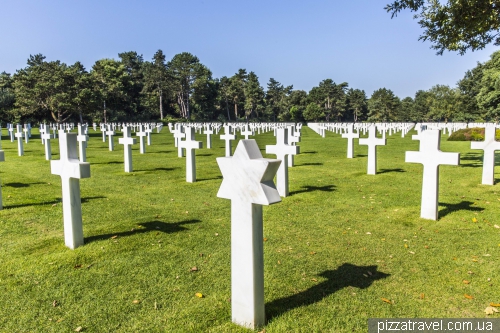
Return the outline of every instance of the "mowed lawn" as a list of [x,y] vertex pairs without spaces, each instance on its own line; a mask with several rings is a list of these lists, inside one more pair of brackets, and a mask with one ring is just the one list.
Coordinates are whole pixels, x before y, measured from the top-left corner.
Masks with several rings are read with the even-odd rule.
[[[5,128],[2,142],[5,158],[0,167],[4,210],[0,214],[0,332],[216,332],[249,332],[231,323],[230,282],[230,201],[216,197],[222,178],[215,158],[224,155],[224,142],[214,135],[213,148],[196,151],[197,183],[185,183],[185,158],[178,158],[173,138],[166,127],[159,134],[155,132],[145,154],[140,155],[138,144],[133,147],[133,173],[124,173],[123,148],[115,135],[115,151],[109,150],[100,133],[91,129],[87,157],[91,165],[91,178],[80,180],[85,245],[72,251],[64,246],[60,177],[52,174],[36,129],[25,149],[25,156],[17,156],[17,143],[9,140]],[[500,303],[500,184],[492,186],[481,185],[482,151],[470,150],[470,142],[447,142],[443,135],[441,150],[461,153],[461,165],[440,167],[439,221],[420,219],[422,165],[404,162],[406,150],[418,150],[419,142],[410,140],[412,132],[403,139],[399,133],[387,138],[387,146],[378,148],[378,175],[367,175],[367,147],[355,144],[355,159],[346,159],[347,141],[331,131],[323,138],[305,126],[295,166],[289,169],[290,195],[277,204],[264,207],[264,233],[266,332],[367,332],[367,318],[487,317],[483,310],[491,303]],[[264,155],[265,145],[275,143],[272,131],[255,137]],[[52,140],[53,159],[58,159],[58,140]],[[197,134],[197,138],[206,146],[206,136]],[[497,166],[496,181],[500,181],[500,170]]]

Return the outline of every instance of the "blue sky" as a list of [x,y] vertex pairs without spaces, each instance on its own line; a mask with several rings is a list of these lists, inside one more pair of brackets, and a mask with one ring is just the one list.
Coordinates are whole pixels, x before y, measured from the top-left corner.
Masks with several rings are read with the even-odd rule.
[[95,61],[104,58],[118,58],[118,52],[135,51],[149,61],[158,49],[162,49],[169,61],[176,53],[190,52],[212,71],[214,77],[231,76],[241,68],[255,72],[265,89],[270,78],[307,91],[329,77],[337,83],[347,82],[350,87],[365,90],[368,97],[377,89],[384,87],[391,90],[400,97],[413,96],[418,89],[426,90],[437,84],[455,85],[468,69],[475,67],[477,62],[485,62],[498,47],[490,46],[483,50],[461,56],[456,53],[447,52],[438,57],[427,42],[417,41],[422,31],[409,12],[392,19],[383,8],[391,0],[266,1],[192,0],[164,1],[96,0],[79,1],[45,0],[0,0],[0,71],[12,73],[25,66],[30,54],[42,53],[49,60],[59,60],[68,64],[81,61],[89,71]]

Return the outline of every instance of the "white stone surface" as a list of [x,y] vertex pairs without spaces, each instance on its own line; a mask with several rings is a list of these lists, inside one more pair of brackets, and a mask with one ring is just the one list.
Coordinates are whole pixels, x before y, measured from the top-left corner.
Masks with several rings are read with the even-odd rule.
[[287,155],[291,154],[295,155],[299,153],[299,146],[292,146],[288,144],[288,129],[284,128],[278,128],[276,131],[276,145],[266,145],[266,154],[275,154],[278,160],[281,160],[282,162],[277,172],[276,182],[277,189],[281,197],[287,197],[289,194],[288,167],[288,162]]
[[422,200],[421,203],[421,217],[426,219],[437,220],[438,214],[439,177],[439,167],[441,164],[450,165],[459,165],[460,153],[444,152],[440,151],[441,130],[426,130],[417,135],[413,135],[412,140],[420,140],[420,149],[418,152],[414,151],[407,151],[405,161],[409,163],[423,163]]
[[57,175],[61,176],[64,227],[65,243],[69,248],[74,249],[84,244],[80,190],[79,178],[90,178],[90,164],[86,162],[81,162],[78,160],[77,145],[77,135],[73,133],[64,133],[64,131],[59,131],[60,160],[51,160],[51,173]]
[[51,160],[51,141],[50,141],[52,136],[50,133],[50,129],[48,125],[45,124],[41,126],[44,130],[42,135],[41,136],[45,144],[45,156],[46,160]]
[[225,140],[225,155],[226,157],[230,157],[232,153],[232,146],[231,141],[236,139],[236,137],[235,135],[231,133],[231,127],[228,125],[224,125],[224,134],[222,135],[220,135],[220,139],[223,140]]
[[359,137],[359,133],[353,131],[354,124],[349,124],[347,128],[348,129],[347,133],[342,134],[342,138],[346,138],[348,139],[347,154],[347,158],[348,158],[352,159],[354,155],[354,139],[360,138]]
[[119,138],[119,144],[125,145],[124,146],[124,166],[125,172],[131,172],[133,171],[132,160],[132,145],[136,143],[136,139],[131,137],[131,128],[127,126],[126,126],[122,128],[123,134],[123,138]]
[[24,155],[23,140],[24,134],[22,130],[22,126],[18,124],[16,127],[17,131],[15,134],[16,139],[17,137],[18,147],[18,156],[22,156]]
[[[295,144],[301,141],[300,134],[300,132],[296,131],[295,130],[295,126],[291,125],[293,126],[288,126],[288,143],[293,146],[297,145]],[[296,155],[290,154],[288,156],[288,167],[293,167],[294,165],[294,156]]]
[[489,185],[494,185],[494,178],[495,156],[495,151],[500,149],[500,142],[496,141],[495,138],[496,126],[487,126],[485,129],[485,140],[483,141],[471,142],[471,149],[482,149],[484,153],[483,154],[482,184]]
[[78,133],[77,140],[79,144],[79,160],[82,162],[86,162],[86,151],[87,143],[89,139],[88,135],[85,132],[85,126],[80,124],[78,124]]
[[145,154],[146,148],[146,142],[145,137],[146,139],[147,134],[144,128],[144,126],[143,124],[139,124],[139,128],[137,132],[136,131],[136,136],[140,137],[139,138],[139,142],[140,154]]
[[264,281],[263,248],[263,226],[262,205],[268,205],[281,201],[280,196],[273,183],[273,179],[280,164],[280,160],[264,159],[255,140],[240,140],[233,157],[220,157],[216,159],[224,179],[216,196],[231,200],[231,302],[232,322],[251,329],[263,326],[265,322]]
[[211,136],[214,132],[212,128],[211,130],[211,126],[209,123],[205,128],[203,133],[207,135],[207,142],[206,147],[207,149],[211,149],[212,147],[212,136]]
[[186,151],[186,182],[196,182],[196,172],[195,153],[195,149],[199,149],[202,148],[202,142],[195,141],[195,129],[192,127],[188,127],[185,129],[186,141],[179,141],[179,146],[182,150],[183,147]]
[[112,129],[110,125],[109,124],[106,133],[107,137],[108,135],[109,147],[109,151],[113,151],[114,149],[114,143],[113,136],[115,135],[115,131]]
[[377,146],[382,145],[386,145],[386,139],[378,138],[376,136],[376,125],[371,125],[368,132],[369,134],[368,138],[363,138],[359,139],[359,145],[368,145],[368,161],[367,174],[375,175],[377,170]]

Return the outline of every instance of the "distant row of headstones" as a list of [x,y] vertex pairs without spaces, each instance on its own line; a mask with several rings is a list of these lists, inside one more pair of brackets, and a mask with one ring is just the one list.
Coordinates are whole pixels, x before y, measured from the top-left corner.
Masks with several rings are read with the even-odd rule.
[[[485,127],[485,141],[471,142],[471,149],[478,149],[483,150],[483,161],[482,184],[489,185],[494,185],[495,150],[500,150],[500,142],[495,141],[495,133],[497,125],[493,123],[476,123],[472,124],[458,123],[454,124],[424,123],[413,124],[409,123],[370,124],[364,123],[360,124],[344,123],[313,123],[307,125],[324,137],[325,131],[329,130],[339,133],[343,132],[342,137],[348,139],[348,158],[353,158],[353,140],[359,137],[359,131],[366,132],[367,128],[369,133],[368,138],[359,139],[359,145],[368,145],[368,174],[375,175],[377,169],[376,164],[377,160],[376,149],[377,145],[386,145],[385,135],[401,132],[403,137],[415,124],[418,135],[413,135],[412,140],[420,140],[420,148],[419,152],[407,151],[405,161],[409,163],[420,163],[425,167],[423,171],[421,217],[426,219],[437,220],[438,215],[439,165],[459,165],[460,154],[440,151],[441,130],[448,131],[448,135],[457,130],[470,127]],[[382,138],[375,137],[377,130],[382,134]],[[356,133],[353,128],[358,129]]]

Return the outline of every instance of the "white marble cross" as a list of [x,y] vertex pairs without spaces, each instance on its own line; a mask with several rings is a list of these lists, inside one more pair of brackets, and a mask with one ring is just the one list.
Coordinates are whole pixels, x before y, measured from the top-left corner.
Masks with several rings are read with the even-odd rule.
[[49,125],[43,124],[42,126],[43,130],[43,134],[41,135],[42,139],[45,143],[45,154],[46,160],[51,160],[51,142],[50,142],[52,135],[50,134],[50,130]]
[[65,243],[69,248],[74,249],[84,244],[80,190],[79,178],[90,178],[90,164],[86,162],[81,162],[78,160],[77,145],[77,134],[73,133],[64,133],[64,131],[59,131],[60,160],[51,160],[51,173],[57,175],[61,176],[64,226]]
[[145,154],[146,147],[145,138],[147,134],[146,133],[144,129],[144,125],[143,124],[139,124],[139,128],[137,132],[136,131],[136,136],[140,137],[139,138],[139,142],[140,154]]
[[106,124],[100,124],[100,129],[102,133],[102,138],[103,142],[106,142]]
[[23,130],[25,141],[25,143],[28,143],[29,141],[30,133],[30,129],[29,124],[24,124]]
[[82,162],[86,162],[86,151],[87,143],[89,139],[88,135],[85,133],[86,131],[85,125],[78,124],[78,133],[77,140],[79,143],[79,160]]
[[147,140],[147,144],[148,146],[151,145],[151,137],[153,129],[151,125],[150,124],[146,124],[145,129]]
[[244,129],[240,132],[245,138],[245,140],[248,140],[248,138],[251,134],[253,137],[254,133],[254,132],[250,130],[248,124],[245,124]]
[[114,143],[113,136],[115,135],[115,131],[109,126],[109,124],[106,132],[107,137],[108,135],[109,145],[109,151],[113,151],[114,149]]
[[212,147],[212,139],[211,135],[214,133],[213,129],[212,129],[210,124],[209,124],[205,126],[204,133],[205,134],[207,135],[207,149],[211,149]]
[[16,139],[17,137],[18,145],[18,156],[22,156],[24,155],[23,140],[24,134],[22,130],[22,127],[19,123],[16,127],[17,131],[15,134]]
[[299,146],[293,146],[288,144],[288,128],[278,128],[277,131],[276,141],[276,145],[266,145],[266,154],[275,154],[278,160],[281,160],[282,162],[277,172],[276,183],[277,189],[279,193],[282,197],[287,197],[289,193],[288,178],[288,162],[287,155],[291,154],[295,155],[299,153]]
[[235,140],[237,135],[231,134],[231,130],[230,125],[224,125],[224,135],[220,135],[220,139],[223,140],[225,140],[225,155],[226,157],[230,157],[232,152],[232,149],[231,140]]
[[240,140],[233,157],[220,157],[216,159],[223,176],[223,181],[216,196],[231,200],[231,302],[232,322],[251,329],[265,325],[263,242],[263,217],[262,206],[280,202],[280,196],[273,183],[273,179],[280,164],[280,160],[264,159],[255,140]]
[[195,153],[195,149],[199,149],[202,148],[202,142],[195,141],[195,129],[192,127],[186,127],[185,129],[186,141],[179,141],[179,146],[182,150],[183,147],[186,151],[186,182],[196,182],[196,174]]
[[[293,146],[297,145],[295,144],[301,141],[300,134],[300,132],[295,132],[295,125],[294,127],[293,125],[288,127],[288,143]],[[288,156],[288,167],[293,167],[294,165],[294,156],[296,155],[290,154]]]
[[484,141],[471,142],[471,149],[481,149],[484,151],[483,156],[482,184],[489,185],[494,185],[494,178],[495,156],[495,151],[500,149],[500,142],[496,141],[495,138],[496,126],[487,126],[485,129],[485,137]]
[[119,138],[119,144],[123,144],[124,146],[124,164],[125,172],[131,172],[133,171],[132,164],[132,153],[131,146],[136,143],[136,139],[131,137],[131,128],[127,126],[126,126],[122,128],[123,134],[123,138]]
[[347,138],[348,140],[347,153],[347,158],[351,158],[352,160],[354,153],[354,140],[355,138],[359,138],[359,133],[353,131],[354,124],[349,124],[347,133],[342,134],[342,138]]
[[420,141],[420,151],[407,151],[405,161],[409,163],[423,163],[422,200],[421,203],[421,217],[426,219],[437,220],[438,214],[439,173],[439,167],[441,164],[450,165],[459,165],[460,153],[444,152],[440,151],[441,130],[426,130],[417,135],[413,135],[411,139]]
[[378,138],[376,136],[376,126],[372,124],[369,128],[369,134],[368,138],[363,138],[359,139],[359,145],[368,145],[368,163],[367,174],[375,175],[377,170],[377,145],[386,145],[386,139]]
[[8,129],[10,137],[11,142],[14,142],[14,129],[13,124],[9,123],[7,127],[8,127]]

